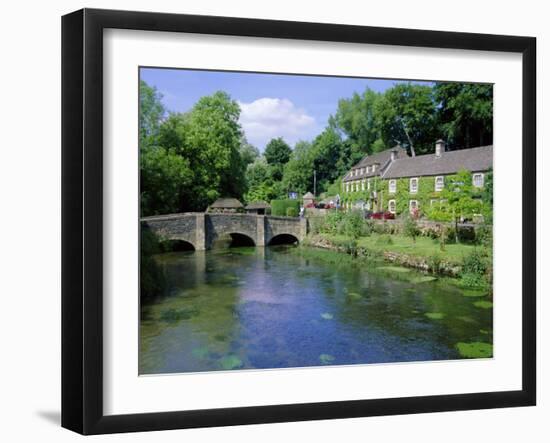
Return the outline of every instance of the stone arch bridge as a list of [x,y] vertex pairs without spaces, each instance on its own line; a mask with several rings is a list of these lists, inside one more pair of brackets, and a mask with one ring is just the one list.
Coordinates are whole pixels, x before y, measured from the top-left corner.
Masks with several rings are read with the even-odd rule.
[[257,246],[263,246],[275,243],[279,238],[291,236],[300,243],[307,235],[307,219],[303,218],[270,216],[251,214],[217,213],[179,213],[141,218],[141,223],[166,240],[177,240],[189,243],[197,250],[210,249],[214,241],[218,238],[229,235],[239,235],[247,237]]

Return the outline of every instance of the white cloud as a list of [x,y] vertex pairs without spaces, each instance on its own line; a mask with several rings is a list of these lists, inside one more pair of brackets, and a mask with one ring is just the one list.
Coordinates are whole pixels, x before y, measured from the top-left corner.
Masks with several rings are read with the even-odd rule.
[[263,97],[250,103],[239,102],[241,110],[240,122],[248,141],[263,150],[265,146],[272,138],[283,137],[288,143],[293,144],[301,138],[310,138],[312,131],[316,126],[315,119],[304,110],[296,107],[290,100],[284,99]]

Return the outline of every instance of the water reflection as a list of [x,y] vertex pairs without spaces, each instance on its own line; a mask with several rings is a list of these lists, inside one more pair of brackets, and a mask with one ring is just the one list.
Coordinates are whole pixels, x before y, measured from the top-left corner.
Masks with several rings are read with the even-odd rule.
[[248,248],[243,247],[202,252],[180,252],[159,255],[156,259],[162,267],[168,281],[166,294],[142,304],[140,332],[140,374],[256,368],[272,368],[407,361],[451,359],[459,358],[456,346],[458,342],[492,341],[492,310],[476,308],[471,297],[465,297],[462,290],[437,282],[416,284],[392,279],[363,267],[329,265],[321,261],[306,259],[290,247]]

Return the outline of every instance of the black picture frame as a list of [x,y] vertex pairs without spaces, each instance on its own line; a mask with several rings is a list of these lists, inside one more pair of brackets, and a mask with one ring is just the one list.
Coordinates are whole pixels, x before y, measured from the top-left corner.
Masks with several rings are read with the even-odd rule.
[[[536,401],[536,38],[525,37],[370,27],[207,16],[83,9],[64,16],[62,20],[62,426],[83,434],[94,434],[309,420],[523,406],[535,405]],[[103,30],[109,28],[308,40],[508,52],[521,54],[523,68],[522,127],[523,241],[522,274],[516,277],[522,279],[522,390],[493,392],[299,404],[284,404],[263,406],[106,416],[103,412],[103,321],[102,278],[103,256],[103,150],[102,146],[103,128]]]

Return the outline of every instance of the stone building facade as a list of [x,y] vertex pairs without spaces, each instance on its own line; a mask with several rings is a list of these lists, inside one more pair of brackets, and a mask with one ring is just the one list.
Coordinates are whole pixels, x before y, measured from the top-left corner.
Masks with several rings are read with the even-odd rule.
[[493,162],[493,146],[487,146],[449,151],[445,151],[445,143],[439,139],[435,144],[435,153],[411,157],[400,145],[373,155],[368,155],[350,169],[342,181],[342,197],[343,206],[348,209],[363,209],[373,211],[388,211],[397,215],[414,211],[425,213],[429,208],[445,206],[445,201],[442,197],[443,191],[456,183],[458,172],[467,171],[472,187],[481,191],[484,188],[488,172],[492,170]]

